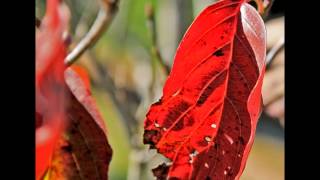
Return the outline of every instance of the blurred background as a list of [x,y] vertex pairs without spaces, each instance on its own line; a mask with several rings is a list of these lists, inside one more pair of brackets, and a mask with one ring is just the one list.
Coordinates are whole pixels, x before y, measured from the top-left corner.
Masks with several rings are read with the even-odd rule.
[[[177,47],[185,31],[199,12],[215,0],[163,0],[159,1],[151,0],[119,0],[119,10],[109,29],[100,39],[96,45],[81,56],[77,63],[87,69],[91,77],[92,93],[105,120],[108,131],[108,138],[113,150],[113,157],[111,162],[109,174],[111,180],[122,180],[153,179],[149,170],[164,160],[142,145],[142,130],[144,117],[149,105],[161,97],[162,87],[167,75],[159,62],[160,57],[170,68]],[[272,63],[268,67],[264,83],[263,94],[265,109],[259,121],[256,134],[256,138],[243,175],[241,180],[284,180],[284,47],[273,56]],[[65,0],[69,7],[72,15],[70,29],[72,40],[71,48],[75,46],[88,31],[95,19],[99,8],[99,0]],[[283,7],[281,0],[275,0],[268,17],[266,19],[268,35],[268,50],[272,49],[284,35],[284,18]],[[36,0],[36,17],[42,18],[45,11],[45,0]],[[154,19],[150,18],[154,14]]]

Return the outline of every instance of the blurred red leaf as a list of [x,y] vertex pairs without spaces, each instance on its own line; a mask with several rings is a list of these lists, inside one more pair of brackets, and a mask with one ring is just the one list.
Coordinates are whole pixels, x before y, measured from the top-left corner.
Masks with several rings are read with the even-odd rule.
[[171,165],[163,164],[153,170],[154,175],[159,179],[239,179],[245,166],[254,138],[257,121],[261,110],[261,87],[265,66],[266,40],[264,23],[255,9],[243,0],[222,0],[208,7],[198,16],[189,28],[182,40],[176,54],[171,72],[164,86],[162,98],[149,109],[145,122],[144,144],[150,144],[150,148],[156,148],[159,152],[172,161]]
[[104,122],[91,95],[89,80],[88,76],[84,69],[77,67],[66,69],[64,62],[66,55],[66,44],[63,38],[63,34],[67,29],[69,17],[69,12],[66,6],[58,0],[48,0],[46,14],[36,34],[36,139],[36,179],[40,179],[44,177],[46,172],[49,179],[108,179],[108,169],[112,154],[112,150],[107,140]]
[[58,0],[48,0],[47,5],[47,10],[43,20],[36,34],[36,179],[40,179],[44,174],[51,162],[51,159],[54,147],[63,131],[65,124],[65,109],[66,89],[64,81],[64,72],[65,70],[64,59],[66,55],[66,48],[63,39],[63,33],[67,27],[69,17],[68,10],[63,4],[60,4]]

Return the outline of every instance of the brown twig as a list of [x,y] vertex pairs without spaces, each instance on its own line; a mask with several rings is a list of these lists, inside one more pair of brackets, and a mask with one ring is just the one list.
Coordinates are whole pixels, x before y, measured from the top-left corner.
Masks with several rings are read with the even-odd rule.
[[177,11],[177,19],[178,17],[177,26],[177,38],[178,42],[176,43],[179,43],[183,37],[186,31],[192,22],[193,20],[193,4],[191,0],[176,0],[175,3],[176,3]]
[[284,42],[284,37],[282,37],[270,50],[267,55],[266,60],[266,69],[269,69],[272,63],[275,58],[275,56],[284,48],[285,40]]
[[108,72],[104,69],[102,64],[100,63],[95,55],[95,54],[88,50],[88,54],[90,55],[92,65],[93,65],[94,69],[98,76],[98,83],[109,95],[113,104],[118,112],[120,119],[125,127],[127,134],[127,135],[130,140],[135,133],[134,127],[136,126],[135,121],[136,123],[134,116],[128,109],[124,108],[124,104],[120,102],[117,96],[118,89],[116,87],[113,81]]
[[259,13],[262,17],[264,19],[266,19],[273,4],[274,0],[248,0],[249,2],[252,1],[256,3],[257,7],[257,9]]
[[118,9],[118,0],[100,0],[101,4],[100,10],[94,23],[89,31],[77,45],[68,55],[65,60],[65,63],[69,66],[73,64],[85,51],[87,49],[94,45],[101,36],[110,25]]
[[[161,67],[166,74],[167,76],[170,72],[170,66],[165,63],[163,58],[159,50],[158,43],[158,39],[156,31],[156,26],[154,13],[154,9],[151,3],[147,3],[145,6],[145,12],[147,19],[147,25],[151,38],[152,48],[151,46],[152,55],[156,57],[155,59],[161,66]],[[153,63],[155,63],[154,61]]]
[[90,1],[86,1],[86,4],[83,6],[85,6],[83,10],[82,10],[83,12],[78,19],[79,19],[76,25],[75,24],[74,33],[75,39],[80,40],[83,35],[84,37],[84,33],[86,32],[82,32],[82,28],[83,26],[87,26],[88,22],[87,22],[89,17],[92,15],[90,13],[94,7],[94,4]]
[[98,84],[107,92],[110,97],[112,102],[116,108],[116,110],[124,127],[125,127],[126,133],[130,142],[131,147],[129,157],[128,180],[132,180],[141,179],[144,175],[145,167],[147,163],[146,160],[150,159],[150,155],[146,152],[146,147],[142,145],[142,140],[140,139],[143,135],[139,132],[142,127],[137,120],[134,115],[124,107],[124,103],[119,100],[117,94],[118,90],[109,74],[105,70],[102,65],[98,60],[94,53],[89,50],[88,52],[91,58],[91,62],[95,71],[98,75]]
[[268,2],[266,3],[268,3],[265,8],[263,15],[262,13],[262,18],[265,20],[268,16],[274,1],[275,0],[268,0]]

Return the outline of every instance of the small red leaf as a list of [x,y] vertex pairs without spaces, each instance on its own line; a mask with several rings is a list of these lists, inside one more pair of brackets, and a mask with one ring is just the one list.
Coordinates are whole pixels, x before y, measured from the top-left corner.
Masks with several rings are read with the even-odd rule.
[[85,109],[93,118],[95,123],[97,123],[99,128],[103,130],[103,131],[107,131],[102,117],[98,110],[94,99],[92,98],[90,88],[89,90],[90,85],[89,82],[83,81],[83,79],[90,79],[85,75],[88,74],[84,72],[83,68],[82,74],[79,74],[72,69],[68,68],[65,73],[66,82],[69,88],[73,95],[82,105]]
[[88,89],[92,88],[90,86],[90,79],[88,74],[85,68],[81,66],[77,65],[72,65],[71,67],[73,71],[75,71],[79,76],[79,78],[80,76],[82,80],[85,85],[86,88]]
[[245,166],[246,161],[253,142],[257,122],[261,108],[261,88],[265,65],[266,42],[264,23],[255,9],[242,0],[224,0],[208,7],[198,16],[189,28],[182,40],[176,54],[171,72],[164,86],[162,98],[150,108],[145,121],[144,143],[150,145],[173,162],[170,166],[162,165],[153,170],[158,179],[221,179],[239,179]]
[[108,179],[108,170],[112,155],[112,150],[107,140],[104,122],[99,112],[88,88],[82,80],[84,74],[80,75],[76,73],[73,69],[70,68],[66,70],[65,76],[67,84],[70,90],[70,100],[68,104],[66,113],[67,117],[68,125],[66,129],[65,135],[60,138],[60,144],[55,151],[50,170],[50,179]]

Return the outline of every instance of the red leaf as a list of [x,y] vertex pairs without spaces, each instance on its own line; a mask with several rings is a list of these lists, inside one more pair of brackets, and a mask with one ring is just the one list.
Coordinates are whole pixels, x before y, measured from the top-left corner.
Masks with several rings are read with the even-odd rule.
[[64,112],[65,108],[65,95],[64,72],[65,68],[64,63],[64,59],[66,55],[66,48],[63,39],[63,33],[66,29],[69,17],[66,7],[60,4],[58,0],[48,0],[46,14],[40,27],[36,35],[36,128],[36,179],[41,178],[47,169],[50,163],[55,144],[57,143],[59,137],[63,131],[63,129],[65,122]]
[[106,132],[103,120],[99,112],[87,86],[82,80],[84,74],[80,75],[76,73],[73,69],[70,68],[66,70],[66,82],[70,90],[70,100],[67,107],[67,119],[69,123],[65,134],[66,135],[60,138],[60,145],[55,151],[54,157],[50,169],[50,179],[108,179],[108,170],[112,155],[112,150],[109,144],[106,136]]
[[158,179],[174,178],[181,179],[239,179],[245,166],[246,161],[253,142],[257,122],[261,108],[261,87],[264,73],[266,46],[265,28],[262,20],[256,10],[242,0],[224,0],[208,7],[198,16],[189,28],[181,42],[176,54],[172,70],[164,86],[162,98],[149,109],[145,122],[144,144],[150,144],[150,148],[156,148],[159,152],[172,161],[172,165],[161,165],[152,171]]
[[51,172],[46,174],[49,179],[108,179],[108,169],[112,154],[112,150],[107,140],[105,127],[102,118],[97,109],[89,89],[90,88],[89,79],[85,71],[76,67],[73,68],[80,74],[75,73],[72,69],[66,69],[64,62],[66,55],[66,46],[63,38],[63,34],[67,27],[69,14],[67,7],[62,4],[59,0],[47,0],[47,12],[36,35],[36,179],[44,178],[45,172]]
[[73,71],[75,71],[77,73],[84,83],[86,88],[88,89],[92,88],[90,86],[90,79],[88,74],[85,68],[81,66],[77,65],[72,65],[71,67]]
[[[88,79],[85,74],[87,73],[82,72],[82,74],[79,74],[72,69],[68,68],[65,73],[66,82],[70,91],[72,92],[71,99],[71,103],[69,103],[69,109],[68,114],[77,115],[76,111],[72,111],[73,106],[73,103],[78,102],[84,107],[84,110],[89,113],[93,120],[91,120],[97,124],[97,128],[102,130],[106,133],[106,130],[104,122],[102,117],[98,110],[95,102],[91,95],[91,91],[88,89],[90,85],[86,84],[89,82],[84,82],[83,79]],[[73,99],[74,96],[77,99]],[[84,128],[88,128],[90,127],[86,127]],[[71,114],[74,113],[76,114]]]
[[80,172],[77,167],[77,163],[76,163],[73,155],[72,154],[72,149],[70,144],[67,139],[64,138],[60,138],[58,142],[54,151],[51,164],[47,174],[48,179],[47,177],[46,179],[53,180],[60,180],[77,179],[81,179]]

